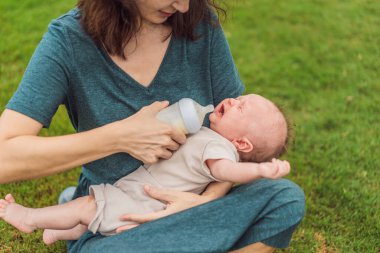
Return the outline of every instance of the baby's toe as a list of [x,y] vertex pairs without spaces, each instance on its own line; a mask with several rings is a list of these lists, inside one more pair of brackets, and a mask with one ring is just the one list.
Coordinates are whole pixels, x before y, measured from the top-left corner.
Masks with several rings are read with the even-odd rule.
[[7,194],[5,197],[5,201],[6,200],[11,203],[15,203],[15,199],[14,198],[11,194]]

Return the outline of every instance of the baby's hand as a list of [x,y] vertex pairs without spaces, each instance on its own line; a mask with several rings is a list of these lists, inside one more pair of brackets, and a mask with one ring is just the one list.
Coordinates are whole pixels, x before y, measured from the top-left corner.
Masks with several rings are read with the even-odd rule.
[[276,179],[280,178],[286,175],[290,172],[290,165],[288,161],[284,160],[284,161],[273,158],[271,162],[267,162],[261,163],[259,165],[259,172],[261,176],[265,178]]

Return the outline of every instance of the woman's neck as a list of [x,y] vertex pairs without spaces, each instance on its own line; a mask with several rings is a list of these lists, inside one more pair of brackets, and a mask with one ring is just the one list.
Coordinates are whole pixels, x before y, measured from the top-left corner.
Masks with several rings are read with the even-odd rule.
[[143,23],[140,28],[136,35],[131,39],[124,49],[125,55],[130,56],[135,53],[138,48],[144,48],[149,47],[147,48],[153,47],[153,45],[163,44],[167,44],[167,39],[169,39],[172,30],[171,27],[163,24]]
[[158,24],[152,23],[148,21],[142,21],[141,27],[139,31],[138,32],[136,37],[148,35],[146,34],[152,34],[164,36],[162,37],[165,38],[169,36],[172,30],[171,27],[163,23],[162,24]]

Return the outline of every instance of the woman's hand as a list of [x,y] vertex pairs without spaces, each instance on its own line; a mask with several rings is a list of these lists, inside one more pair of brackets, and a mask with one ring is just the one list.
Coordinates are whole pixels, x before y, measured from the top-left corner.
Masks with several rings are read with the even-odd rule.
[[119,152],[125,152],[147,164],[155,163],[159,158],[167,159],[171,157],[173,152],[178,149],[180,144],[183,144],[186,140],[185,134],[175,129],[170,125],[161,121],[156,118],[156,114],[163,109],[168,106],[168,101],[156,102],[150,105],[144,107],[135,114],[125,119],[112,124],[116,125],[115,131]]
[[145,214],[127,214],[119,218],[124,221],[133,221],[139,224],[133,225],[127,225],[120,227],[115,231],[118,233],[130,229],[139,225],[140,224],[151,221],[173,214],[208,202],[214,199],[211,195],[199,195],[192,193],[186,192],[182,192],[168,189],[152,187],[153,186],[145,186],[144,189],[147,195],[153,198],[167,203],[166,208],[162,210],[156,212]]

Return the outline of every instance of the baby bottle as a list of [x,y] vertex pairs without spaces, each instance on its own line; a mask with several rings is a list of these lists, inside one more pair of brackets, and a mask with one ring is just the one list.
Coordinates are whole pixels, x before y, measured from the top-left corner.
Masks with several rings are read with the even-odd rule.
[[214,105],[202,106],[193,100],[189,98],[184,98],[162,110],[156,115],[158,119],[170,124],[179,130],[187,134],[193,134],[199,131],[203,123],[204,118],[206,114],[214,110]]

